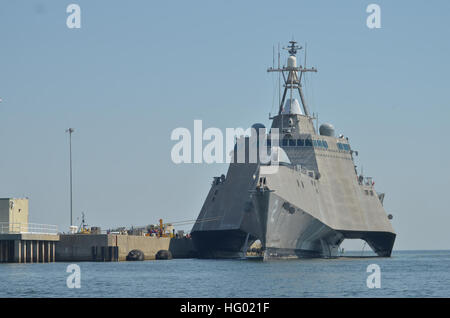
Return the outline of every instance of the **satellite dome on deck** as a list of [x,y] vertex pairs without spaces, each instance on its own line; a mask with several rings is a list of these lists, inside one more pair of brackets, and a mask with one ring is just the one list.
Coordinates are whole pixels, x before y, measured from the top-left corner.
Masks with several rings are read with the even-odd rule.
[[328,136],[333,137],[335,136],[335,131],[334,126],[328,123],[325,123],[320,126],[319,131],[320,135],[324,136]]
[[256,124],[253,124],[251,128],[256,130],[257,135],[259,135],[260,131],[261,128],[264,133],[265,133],[266,129],[266,128],[263,124],[259,123],[254,123]]
[[286,115],[287,114],[293,114],[298,115],[298,114],[302,115],[303,114],[301,110],[300,105],[297,99],[292,99],[292,108],[291,105],[291,101],[289,98],[286,102],[284,107],[282,111],[282,114]]

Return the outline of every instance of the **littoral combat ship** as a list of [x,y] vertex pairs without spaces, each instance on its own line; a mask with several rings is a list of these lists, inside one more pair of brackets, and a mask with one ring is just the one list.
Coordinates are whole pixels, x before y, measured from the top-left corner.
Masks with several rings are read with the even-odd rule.
[[[344,239],[363,239],[378,256],[390,257],[396,235],[390,223],[391,215],[387,215],[383,207],[384,194],[375,192],[373,179],[358,175],[353,156],[358,154],[352,149],[346,137],[336,135],[332,124],[321,124],[318,133],[304,98],[302,86],[302,77],[305,72],[317,72],[315,68],[297,66],[296,53],[301,49],[294,40],[289,42],[287,66],[270,67],[267,72],[280,72],[284,82],[284,91],[280,102],[278,114],[272,118],[272,127],[266,138],[266,145],[271,149],[270,158],[278,157],[266,163],[250,161],[247,149],[242,164],[237,160],[235,152],[226,176],[216,177],[191,232],[192,238],[199,256],[203,258],[244,258],[248,248],[255,240],[260,240],[264,259],[316,257],[329,258],[339,256],[339,247]],[[279,147],[274,147],[273,136],[275,129],[279,132]],[[245,145],[251,144],[249,137],[241,137],[246,140]],[[298,93],[302,105],[293,96]],[[252,128],[265,128],[260,124],[255,124]]]

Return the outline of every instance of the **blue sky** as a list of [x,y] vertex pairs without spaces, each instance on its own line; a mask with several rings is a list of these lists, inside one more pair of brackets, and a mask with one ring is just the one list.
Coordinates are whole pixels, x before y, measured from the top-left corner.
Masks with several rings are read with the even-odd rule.
[[364,167],[365,174],[373,176],[378,192],[386,192],[385,209],[394,215],[393,225],[398,234],[395,249],[448,249],[450,240],[450,217],[447,200],[450,183],[448,136],[450,52],[449,31],[450,1],[375,1],[381,8],[382,29],[371,30],[366,27],[366,7],[372,1],[131,1],[73,1],[81,6],[81,29],[68,29],[66,8],[70,1],[2,1],[0,5],[0,115],[0,197],[30,197],[31,222],[57,224],[65,231],[69,221],[68,162],[68,139],[64,129],[73,126],[74,192],[74,216],[79,217],[84,210],[89,224],[103,227],[154,224],[162,217],[167,221],[195,219],[209,190],[212,177],[226,172],[226,164],[174,165],[169,158],[174,142],[170,140],[170,132],[177,127],[193,128],[193,119],[202,119],[204,127],[248,127],[257,121],[269,125],[268,114],[274,111],[274,77],[265,71],[272,63],[272,48],[279,43],[283,45],[293,37],[308,46],[308,65],[318,67],[319,73],[307,77],[306,94],[311,110],[319,113],[320,122],[332,122],[338,131],[349,137],[352,147],[358,150],[357,164]]

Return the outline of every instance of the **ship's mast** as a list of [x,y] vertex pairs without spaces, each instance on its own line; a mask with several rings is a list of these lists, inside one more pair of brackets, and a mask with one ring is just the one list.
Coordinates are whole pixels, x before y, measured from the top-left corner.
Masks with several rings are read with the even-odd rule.
[[297,51],[302,49],[302,47],[296,46],[297,42],[292,40],[293,41],[289,41],[290,46],[282,48],[287,50],[289,54],[287,66],[280,67],[276,68],[270,67],[266,72],[281,72],[284,82],[284,90],[283,95],[281,101],[279,105],[279,110],[278,114],[279,116],[282,112],[288,90],[290,91],[290,105],[292,105],[293,95],[293,91],[296,90],[298,91],[304,112],[306,116],[310,117],[310,115],[304,96],[301,83],[302,74],[308,72],[317,72],[317,69],[313,67],[311,68],[302,67],[301,64],[298,68],[296,65],[296,57]]

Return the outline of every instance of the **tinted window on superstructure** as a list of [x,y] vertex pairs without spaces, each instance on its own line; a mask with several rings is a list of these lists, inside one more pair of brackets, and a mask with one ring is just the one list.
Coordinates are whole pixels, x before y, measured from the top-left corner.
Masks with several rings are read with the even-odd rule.
[[303,147],[305,144],[305,140],[303,139],[297,139],[297,146]]
[[289,146],[296,146],[296,140],[294,139],[289,139]]

